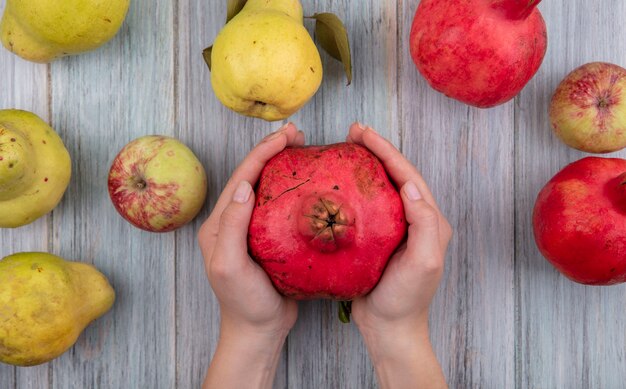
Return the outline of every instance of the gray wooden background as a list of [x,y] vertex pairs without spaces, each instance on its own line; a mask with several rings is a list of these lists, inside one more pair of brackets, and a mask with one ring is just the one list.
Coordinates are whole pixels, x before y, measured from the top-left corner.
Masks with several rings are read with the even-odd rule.
[[[117,292],[117,301],[112,311],[89,327],[71,350],[53,362],[30,369],[0,365],[0,388],[194,388],[200,386],[218,335],[218,308],[206,278],[195,236],[233,169],[257,141],[281,125],[244,118],[222,107],[213,94],[200,51],[213,41],[225,18],[225,0],[133,0],[128,18],[117,38],[98,51],[44,65],[30,64],[0,49],[0,107],[31,110],[50,122],[63,138],[73,158],[73,177],[63,201],[53,213],[24,228],[0,231],[0,256],[36,249],[95,264],[109,277]],[[435,93],[418,74],[409,55],[409,31],[418,0],[381,1],[371,0],[304,0],[305,14],[332,10],[346,22],[353,50],[354,83],[346,89],[341,66],[324,54],[325,79],[316,97],[291,120],[307,132],[308,142],[317,144],[343,141],[350,123],[357,120],[372,125],[395,144],[421,169],[456,232],[448,254],[445,275],[431,312],[432,340],[451,388],[623,388],[626,381],[626,286],[584,287],[561,277],[540,255],[532,239],[531,212],[536,194],[546,181],[564,165],[584,155],[562,145],[551,133],[546,112],[555,85],[574,67],[599,59],[626,66],[626,1],[545,0],[540,6],[549,29],[549,48],[542,69],[514,101],[490,110],[474,109]],[[160,235],[139,231],[120,219],[109,200],[106,188],[107,169],[118,150],[129,141],[146,133],[176,136],[192,147],[207,168],[210,190],[207,204],[196,221],[174,233]],[[356,327],[338,323],[333,303],[319,301],[300,304],[299,319],[287,342],[276,379],[276,388],[376,388],[375,374]]]

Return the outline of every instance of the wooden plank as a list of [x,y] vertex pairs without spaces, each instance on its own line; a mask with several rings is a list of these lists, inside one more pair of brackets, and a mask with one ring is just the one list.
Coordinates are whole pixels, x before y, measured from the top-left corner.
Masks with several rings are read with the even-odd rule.
[[[121,35],[100,51],[53,63],[49,91],[46,66],[27,63],[2,50],[0,56],[1,108],[15,107],[30,110],[53,122],[72,153],[74,174],[68,193],[55,213],[19,230],[0,230],[0,256],[27,250],[42,250],[95,264],[109,276],[119,295],[114,310],[90,327],[71,351],[51,364],[29,369],[0,365],[0,388],[84,387],[199,387],[218,338],[220,310],[207,282],[195,236],[235,166],[264,135],[280,126],[242,117],[225,109],[215,98],[200,53],[214,38],[224,21],[225,3],[180,0],[176,6],[163,1],[148,5],[135,2]],[[408,34],[417,1],[389,2],[335,0],[304,2],[306,14],[330,10],[340,15],[349,27],[354,58],[354,84],[347,88],[341,66],[324,54],[325,80],[315,99],[291,119],[307,132],[309,143],[342,142],[350,122],[358,120],[373,126],[401,149],[423,172],[455,230],[443,282],[431,313],[432,339],[451,387],[568,387],[609,388],[622,386],[626,340],[621,319],[626,296],[626,287],[594,288],[577,285],[560,276],[539,254],[533,241],[530,217],[537,192],[560,167],[583,156],[561,144],[550,132],[547,111],[551,92],[568,71],[585,62],[604,60],[626,65],[626,54],[620,44],[626,40],[618,15],[626,15],[626,4],[617,0],[601,2],[543,2],[541,6],[550,31],[550,45],[544,66],[515,103],[485,111],[468,108],[432,91],[415,69],[408,52]],[[133,229],[116,214],[106,194],[107,169],[116,152],[131,139],[148,133],[173,134],[192,147],[207,169],[210,189],[206,207],[193,223],[174,234],[154,235]],[[374,373],[357,329],[337,323],[335,305],[328,301],[300,303],[299,321],[289,337],[274,387],[321,387],[364,388],[376,386]],[[48,92],[52,93],[51,113],[48,109]]]
[[[213,93],[210,81],[210,73],[202,57],[202,50],[211,44],[226,20],[226,2],[200,2],[189,0],[182,0],[178,2],[176,89],[177,97],[177,136],[185,143],[191,147],[206,168],[209,187],[206,205],[194,222],[177,233],[176,246],[177,259],[176,266],[176,297],[177,351],[176,355],[177,373],[176,377],[177,387],[185,388],[200,387],[204,378],[219,335],[219,305],[210,288],[206,275],[202,256],[195,239],[200,226],[210,213],[226,182],[235,168],[257,142],[270,132],[278,128],[280,123],[267,123],[261,120],[246,118],[233,112],[222,106]],[[283,353],[275,384],[276,388],[286,388],[286,359]]]
[[[349,33],[354,65],[354,77],[352,85],[347,87],[342,65],[323,53],[322,57],[325,73],[322,85],[314,99],[291,119],[307,133],[307,141],[311,144],[328,144],[344,141],[351,123],[357,121],[371,125],[399,147],[400,143],[397,119],[396,20],[396,4],[392,2],[335,0],[331,1],[313,1],[304,3],[305,16],[318,12],[333,12],[343,20]],[[295,388],[366,388],[375,386],[374,372],[361,337],[354,325],[343,325],[338,321],[336,303],[328,301],[300,303],[298,322],[289,337],[288,350],[288,386]],[[311,31],[314,24],[307,20],[306,25]]]
[[452,388],[496,387],[506,388],[514,386],[513,336],[514,320],[513,301],[513,236],[513,135],[514,111],[512,102],[489,110],[475,109],[448,98],[430,88],[413,64],[409,48],[409,35],[417,3],[413,1],[402,1],[398,13],[400,17],[399,105],[404,154],[419,168],[455,231],[448,253],[444,277],[431,309],[431,340],[443,368],[448,384]]
[[[626,301],[626,286],[600,287],[587,287],[573,283],[562,276],[540,255],[533,238],[531,216],[537,193],[554,174],[567,164],[587,155],[568,148],[552,134],[547,111],[553,91],[564,76],[576,67],[588,62],[602,60],[626,66],[626,55],[622,43],[626,38],[626,33],[618,16],[626,14],[626,5],[623,1],[611,0],[602,2],[543,2],[540,6],[549,28],[549,47],[545,62],[538,75],[522,93],[517,112],[519,123],[516,133],[516,218],[517,222],[516,245],[516,302],[518,317],[516,357],[517,387],[558,388],[622,388],[626,370],[624,359],[626,336],[624,331],[623,312]],[[612,155],[626,157],[623,151]]]
[[[2,88],[0,95],[0,109],[21,109],[30,111],[40,116],[43,120],[48,121],[49,117],[48,107],[47,66],[28,62],[14,55],[2,47],[0,51],[0,84]],[[48,234],[49,216],[45,216],[29,225],[15,229],[0,229],[0,258],[19,252],[30,251],[48,251]],[[48,365],[26,368],[18,368],[0,363],[0,388],[43,388],[48,386]],[[3,13],[5,3],[0,3],[0,14]]]
[[55,251],[67,258],[92,263],[107,275],[117,293],[117,301],[111,312],[88,327],[70,352],[53,362],[53,387],[171,388],[175,384],[175,234],[151,234],[134,228],[117,214],[110,201],[107,189],[108,169],[117,152],[128,142],[137,137],[152,134],[174,135],[174,105],[173,4],[167,1],[154,2],[132,2],[128,17],[117,37],[100,50],[53,63],[51,80],[53,124],[63,133],[73,159],[74,175],[65,202],[55,216],[53,226],[53,244]]
[[[180,137],[185,140],[189,137],[198,149],[202,160],[208,166],[210,189],[208,207],[196,222],[196,229],[210,210],[232,170],[256,142],[278,125],[244,118],[223,109],[210,90],[209,75],[200,57],[196,57],[218,32],[224,19],[223,5],[203,5],[181,2],[179,13],[179,72],[181,81],[178,88],[180,99],[179,108]],[[184,241],[179,237],[177,248],[180,258],[198,258],[197,262],[178,261],[178,365],[192,368],[178,370],[178,386],[197,385],[203,377],[216,341],[218,326],[218,308],[213,296],[207,293],[208,287],[194,238],[186,236]],[[350,116],[369,111],[361,107],[356,113],[352,107],[368,101],[366,97],[346,88],[340,66],[325,58],[328,68],[325,83],[317,97],[303,111],[292,118],[317,143],[343,140],[350,123],[358,119],[370,122],[386,134],[391,134],[389,118],[394,117],[395,105],[369,103],[371,116]],[[288,368],[281,362],[274,387],[288,387],[284,377],[289,370],[289,387],[299,387],[299,382],[308,387],[312,381],[302,381],[302,373],[296,363],[319,360],[316,355],[329,345],[317,344],[310,338],[320,339],[321,316],[315,315],[311,322],[307,315],[326,303],[301,304],[299,324],[288,340],[289,348],[287,353],[290,363]],[[375,65],[383,65],[376,70],[395,88],[395,68],[385,71],[387,58],[382,52],[377,58],[355,65],[355,82],[361,82],[364,88],[386,101],[385,91],[393,97],[393,91],[366,83]],[[350,367],[355,353],[343,351],[338,363],[327,362],[328,369],[335,369],[332,375],[336,381]],[[324,327],[330,338],[329,344],[345,337],[336,335],[339,326],[335,322],[335,307],[330,308],[333,323]],[[197,348],[199,354],[183,354],[182,350],[191,350],[185,346],[199,343],[198,336],[206,336],[208,326],[211,330],[207,340],[209,347]],[[310,10],[343,10],[345,16],[346,2],[338,5],[311,6]],[[363,345],[358,344],[359,351],[356,364],[364,365],[365,351]],[[321,99],[330,100],[320,94],[336,95],[331,104],[321,107]],[[365,17],[372,17],[371,4],[359,5],[359,9],[369,10]],[[378,35],[389,34],[387,29],[380,25],[376,28]],[[211,15],[210,22],[197,19],[197,15]],[[372,383],[371,366],[364,378]],[[355,368],[353,375],[363,376],[363,369]],[[393,20],[396,7],[392,7],[393,15],[386,14],[387,20]],[[352,329],[350,339],[361,343]],[[333,139],[325,142],[323,135],[330,135]],[[375,40],[368,44],[376,46],[382,44]],[[337,112],[351,112],[342,118]],[[202,132],[194,137],[192,131],[198,131],[198,126]],[[372,37],[360,36],[362,43]],[[212,26],[210,33],[206,34],[206,25]],[[307,373],[316,377],[318,369]],[[394,31],[390,39],[396,39]],[[326,108],[330,114],[324,115]]]

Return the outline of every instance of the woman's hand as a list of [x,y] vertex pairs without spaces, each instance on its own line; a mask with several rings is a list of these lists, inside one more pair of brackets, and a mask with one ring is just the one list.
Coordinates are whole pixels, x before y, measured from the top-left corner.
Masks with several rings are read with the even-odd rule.
[[207,374],[205,388],[253,387],[271,387],[283,343],[289,331],[295,323],[297,316],[296,302],[281,295],[276,291],[266,273],[249,257],[247,242],[248,227],[255,201],[252,185],[256,182],[267,161],[288,146],[303,146],[305,136],[292,124],[289,124],[267,137],[250,152],[228,181],[211,214],[200,230],[198,238],[210,283],[220,305],[221,322],[219,343]]
[[391,178],[400,190],[407,220],[409,224],[407,241],[391,258],[379,283],[371,293],[352,302],[352,317],[363,335],[383,388],[434,388],[445,387],[445,381],[429,341],[428,326],[429,307],[441,279],[447,247],[452,235],[452,228],[439,210],[431,193],[417,169],[390,143],[370,128],[355,123],[350,129],[347,141],[357,143],[366,147],[380,159]]

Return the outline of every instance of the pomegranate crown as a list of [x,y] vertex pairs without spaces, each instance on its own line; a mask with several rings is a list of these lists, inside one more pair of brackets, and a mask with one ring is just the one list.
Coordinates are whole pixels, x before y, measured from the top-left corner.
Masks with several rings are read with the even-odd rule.
[[493,0],[492,6],[496,9],[501,10],[508,18],[513,19],[524,19],[528,17],[533,11],[540,2],[542,0]]

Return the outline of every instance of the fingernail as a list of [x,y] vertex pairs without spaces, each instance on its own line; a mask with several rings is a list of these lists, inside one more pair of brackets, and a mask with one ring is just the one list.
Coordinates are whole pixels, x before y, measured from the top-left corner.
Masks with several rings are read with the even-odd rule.
[[271,134],[264,139],[264,143],[265,142],[271,141],[277,138],[282,135],[282,132],[280,131],[278,131]]
[[356,126],[362,131],[365,131],[366,129],[366,128],[362,123],[358,122],[356,122]]
[[241,181],[238,186],[233,196],[233,201],[239,203],[243,204],[247,203],[250,197],[252,190],[251,184],[246,181]]
[[374,133],[374,134],[378,134],[378,132],[374,129],[371,127],[367,126],[366,129]]
[[266,138],[264,141],[270,141],[275,139],[282,135],[283,133],[291,123],[290,121],[289,123],[288,123],[284,125],[276,131],[268,136]]
[[417,187],[412,181],[408,181],[404,186],[404,190],[405,194],[409,200],[414,201],[416,201],[422,199],[422,196]]

